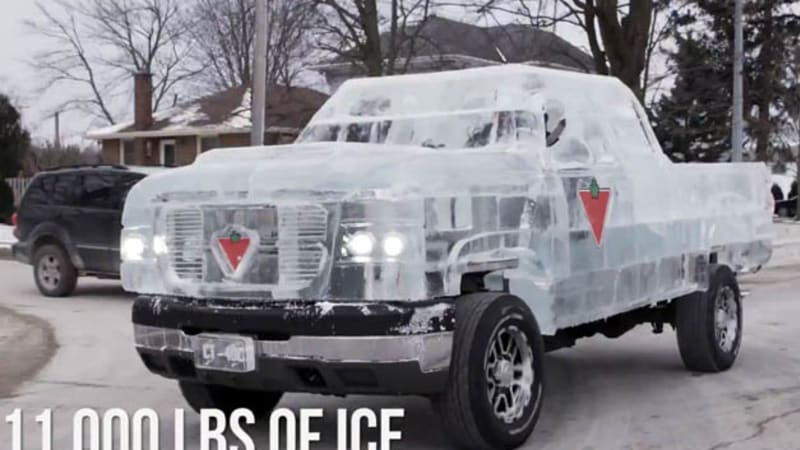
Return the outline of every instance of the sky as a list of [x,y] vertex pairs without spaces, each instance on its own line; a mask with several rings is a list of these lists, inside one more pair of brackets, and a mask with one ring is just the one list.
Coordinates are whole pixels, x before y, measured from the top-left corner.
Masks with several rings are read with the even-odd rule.
[[47,136],[51,140],[53,136],[53,118],[47,118],[54,106],[52,99],[42,93],[34,71],[29,65],[30,57],[37,51],[46,48],[47,43],[33,33],[26,30],[24,21],[35,18],[37,11],[34,0],[0,0],[0,91],[9,96],[22,113],[24,123],[34,136],[38,138]]
[[[42,89],[43,81],[30,64],[36,53],[43,50],[50,50],[48,42],[25,26],[25,20],[36,20],[38,11],[35,0],[0,0],[0,91],[10,96],[15,105],[21,109],[24,123],[35,139],[52,141],[54,136],[54,122],[53,115],[59,104],[69,96],[69,90],[65,87],[47,90]],[[61,115],[61,142],[87,144],[81,138],[87,130],[104,125],[101,121],[79,112],[68,112]],[[579,47],[587,48],[579,30],[561,26],[558,30],[558,34]],[[445,15],[458,19],[458,10],[445,10]],[[53,0],[38,0],[43,6],[53,5]]]

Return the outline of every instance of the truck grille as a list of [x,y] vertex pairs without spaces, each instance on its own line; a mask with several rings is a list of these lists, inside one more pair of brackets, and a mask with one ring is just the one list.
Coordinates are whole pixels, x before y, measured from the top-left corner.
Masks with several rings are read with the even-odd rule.
[[315,280],[327,258],[328,210],[320,205],[294,205],[281,207],[267,206],[210,207],[172,210],[166,213],[166,227],[167,241],[170,251],[168,260],[172,273],[182,281],[230,285],[211,250],[211,236],[227,226],[235,224],[257,232],[259,236],[259,247],[245,274],[236,282],[240,285],[264,285],[279,286],[283,289],[301,289],[308,286]]
[[327,253],[325,245],[326,240],[328,211],[323,207],[315,205],[283,206],[279,210],[279,222],[277,243],[279,258],[279,274],[280,284],[289,288],[301,288],[309,285],[319,273]]
[[174,274],[180,279],[184,280],[199,281],[203,279],[205,260],[205,250],[207,246],[204,237],[203,213],[200,209],[183,209],[166,212],[166,231],[167,243],[169,250],[169,263]]

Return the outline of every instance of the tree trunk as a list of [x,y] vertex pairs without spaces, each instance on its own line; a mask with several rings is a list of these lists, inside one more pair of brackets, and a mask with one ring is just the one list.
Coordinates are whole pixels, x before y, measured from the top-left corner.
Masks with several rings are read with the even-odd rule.
[[[604,49],[602,57],[608,61],[609,74],[615,76],[632,89],[638,98],[643,102],[642,75],[645,66],[654,6],[652,0],[642,0],[630,2],[628,14],[620,18],[620,14],[617,0],[597,0],[596,6],[592,7],[592,2],[587,2],[585,8],[591,8],[586,15],[588,20],[592,15],[596,16]],[[592,45],[592,50],[596,64],[601,55],[595,53],[600,50]],[[591,33],[593,26],[587,26],[587,33]]]
[[[800,191],[800,144],[797,145],[796,168],[796,172],[795,181],[799,187],[797,191]],[[795,199],[796,205],[795,220],[800,222],[800,194],[798,194],[796,200]],[[788,192],[787,197],[788,199]],[[797,124],[800,125],[800,123]]]
[[764,44],[758,57],[760,61],[761,71],[758,77],[760,87],[760,91],[757,102],[758,112],[756,135],[756,157],[758,161],[767,162],[769,158],[769,141],[772,128],[770,121],[770,107],[773,96],[772,92],[773,78],[776,73],[774,69],[774,51],[773,47],[774,35],[774,27],[772,11],[774,7],[774,1],[767,1],[763,3],[764,20],[763,33]]
[[363,50],[364,63],[367,70],[367,76],[383,76],[383,56],[381,47],[379,25],[379,17],[376,0],[361,0],[361,14],[362,25],[365,35]]

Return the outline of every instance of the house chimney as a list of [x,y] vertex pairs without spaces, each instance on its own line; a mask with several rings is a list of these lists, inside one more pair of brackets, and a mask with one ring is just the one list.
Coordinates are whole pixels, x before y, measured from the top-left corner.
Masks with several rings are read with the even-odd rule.
[[152,107],[153,88],[152,83],[152,75],[149,73],[142,72],[134,74],[134,122],[136,131],[147,130],[153,124]]

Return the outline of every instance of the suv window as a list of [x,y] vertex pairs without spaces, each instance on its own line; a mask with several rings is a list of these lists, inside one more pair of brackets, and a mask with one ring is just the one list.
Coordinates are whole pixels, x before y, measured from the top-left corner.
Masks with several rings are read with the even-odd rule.
[[34,179],[26,190],[23,200],[24,204],[29,206],[40,205],[46,205],[48,202],[48,196],[45,192],[43,186],[43,177],[39,177]]
[[143,174],[135,173],[128,173],[119,177],[111,195],[111,199],[114,209],[122,209],[128,193],[133,186],[141,180],[144,176]]
[[79,206],[92,208],[105,209],[114,209],[115,206],[113,196],[114,189],[118,176],[106,173],[87,173],[83,175],[83,183],[81,195],[79,201]]
[[74,206],[78,203],[82,189],[82,176],[74,173],[57,173],[45,176],[42,180],[42,188],[44,193],[49,199],[48,203],[52,205],[61,206]]

